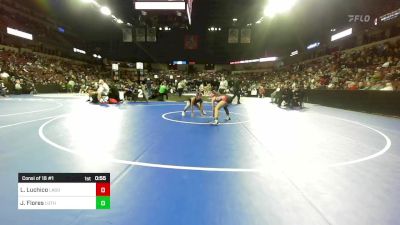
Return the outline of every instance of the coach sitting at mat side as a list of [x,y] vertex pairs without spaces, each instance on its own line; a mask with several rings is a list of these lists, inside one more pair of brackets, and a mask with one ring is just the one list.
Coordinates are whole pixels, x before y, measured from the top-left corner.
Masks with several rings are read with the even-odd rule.
[[105,80],[100,79],[98,83],[98,87],[97,91],[90,91],[88,92],[89,96],[89,100],[91,98],[93,103],[96,103],[101,102],[102,98],[102,96],[108,96],[110,89],[108,85],[103,81]]

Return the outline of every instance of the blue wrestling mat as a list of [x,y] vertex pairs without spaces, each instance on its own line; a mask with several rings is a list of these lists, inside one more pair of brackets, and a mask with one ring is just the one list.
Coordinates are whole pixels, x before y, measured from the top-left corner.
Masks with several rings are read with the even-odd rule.
[[[171,102],[129,103],[114,105],[95,105],[87,103],[81,98],[64,98],[23,96],[0,99],[0,224],[27,225],[102,225],[124,225],[129,224],[152,225],[246,225],[289,224],[293,225],[328,224],[359,225],[374,224],[400,224],[400,192],[400,119],[311,105],[300,111],[281,110],[266,99],[243,99],[243,104],[229,106],[232,120],[224,122],[225,112],[221,109],[220,126],[211,126],[211,106],[206,104],[207,115],[202,118],[196,109],[193,117],[189,110],[185,116],[180,115],[185,104]],[[111,173],[111,210],[90,210],[18,210],[18,173]]]

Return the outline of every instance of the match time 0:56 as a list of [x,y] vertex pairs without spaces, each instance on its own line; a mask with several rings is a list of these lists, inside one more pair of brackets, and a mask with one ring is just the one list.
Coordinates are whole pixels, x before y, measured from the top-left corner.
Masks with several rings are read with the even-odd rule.
[[106,181],[107,180],[106,176],[95,176],[95,181]]

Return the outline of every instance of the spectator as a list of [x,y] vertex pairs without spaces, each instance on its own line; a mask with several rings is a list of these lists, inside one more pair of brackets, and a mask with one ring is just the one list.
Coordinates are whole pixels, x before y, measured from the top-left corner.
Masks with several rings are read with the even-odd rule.
[[71,79],[72,80],[69,80],[67,85],[67,89],[69,93],[73,93],[74,92],[75,82],[75,81]]
[[382,91],[393,91],[394,89],[391,82],[387,82],[385,87],[380,89]]
[[263,84],[260,84],[259,88],[258,89],[258,97],[260,98],[264,98],[265,96],[265,90]]
[[166,96],[166,100],[168,100],[168,89],[165,81],[163,81],[159,88],[160,100],[163,101],[164,101],[164,96]]
[[181,97],[185,87],[185,83],[184,80],[181,80],[179,83],[178,81],[177,90],[179,97]]
[[5,85],[3,81],[1,81],[0,84],[0,95],[4,97],[6,97],[6,96],[8,92],[7,87],[5,87]]
[[219,93],[221,94],[225,94],[227,89],[228,89],[228,82],[229,81],[225,80],[225,77],[221,77],[221,79],[219,85]]
[[205,91],[204,93],[205,89],[204,84],[202,81],[199,87],[199,92],[203,94],[204,96]]
[[22,87],[21,83],[19,79],[17,79],[15,85],[15,90],[17,95],[22,94]]

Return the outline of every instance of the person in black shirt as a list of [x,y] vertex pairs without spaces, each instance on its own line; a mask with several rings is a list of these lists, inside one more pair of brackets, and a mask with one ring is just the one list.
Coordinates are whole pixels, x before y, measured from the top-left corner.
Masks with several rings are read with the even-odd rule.
[[278,100],[278,107],[281,107],[283,101],[285,101],[285,105],[290,106],[288,107],[292,108],[292,101],[293,93],[291,89],[290,89],[288,84],[285,84],[283,88],[282,90],[281,88],[281,95]]
[[304,93],[302,89],[297,87],[295,87],[293,91],[293,95],[292,104],[295,108],[296,106],[302,108],[303,108],[303,103]]
[[242,104],[240,103],[241,91],[241,82],[237,77],[234,81],[233,86],[233,94],[234,94],[232,98],[232,102],[234,98],[235,99],[236,96],[237,98],[237,104]]

